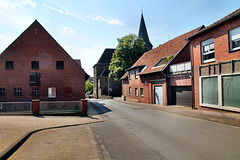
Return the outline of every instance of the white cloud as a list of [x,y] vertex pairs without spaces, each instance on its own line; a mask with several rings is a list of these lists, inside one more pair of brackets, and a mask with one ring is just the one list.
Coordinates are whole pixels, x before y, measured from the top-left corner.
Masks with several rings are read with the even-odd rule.
[[79,19],[83,21],[86,21],[84,18],[77,14],[70,12],[59,9],[49,6],[45,4],[43,4],[44,7],[51,10],[55,11],[61,14],[66,15],[72,16]]
[[125,24],[118,19],[116,19],[106,18],[101,16],[95,15],[90,15],[92,16],[87,16],[88,18],[96,21],[100,21],[107,22],[107,24],[120,26],[124,26]]
[[75,31],[71,28],[64,26],[63,26],[61,30],[59,32],[61,36],[70,36],[74,35],[74,33]]
[[[124,26],[125,24],[118,19],[110,18],[106,18],[102,16],[94,15],[89,15],[91,16],[87,16],[87,20],[88,19],[96,21],[101,21],[105,22],[110,25]],[[45,4],[43,4],[44,7],[48,9],[52,10],[59,13],[60,14],[72,16],[81,20],[87,22],[86,18],[84,18],[81,16],[75,13],[66,11],[52,7]]]
[[45,4],[43,4],[44,7],[51,10],[55,11],[61,14],[65,14],[65,12],[60,9],[57,9],[53,7],[49,6]]
[[24,8],[26,6],[36,7],[37,4],[31,0],[0,0],[0,6],[5,9],[10,10],[16,10],[18,8]]

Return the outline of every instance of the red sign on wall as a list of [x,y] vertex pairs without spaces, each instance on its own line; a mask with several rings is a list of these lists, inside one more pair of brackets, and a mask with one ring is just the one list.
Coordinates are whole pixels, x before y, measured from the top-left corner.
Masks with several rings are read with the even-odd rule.
[[144,86],[149,86],[148,82],[146,80],[143,85]]

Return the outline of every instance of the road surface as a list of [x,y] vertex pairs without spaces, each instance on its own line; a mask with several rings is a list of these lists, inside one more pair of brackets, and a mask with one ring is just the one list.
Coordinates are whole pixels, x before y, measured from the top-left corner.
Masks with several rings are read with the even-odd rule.
[[112,100],[90,100],[108,121],[98,123],[93,125],[96,129],[97,134],[100,136],[102,143],[107,150],[111,159],[117,160],[138,159],[138,160],[143,159],[152,160],[150,159],[163,160],[167,159],[172,160],[240,160],[240,128],[222,124],[175,114],[153,110],[141,107],[136,105],[119,102]]

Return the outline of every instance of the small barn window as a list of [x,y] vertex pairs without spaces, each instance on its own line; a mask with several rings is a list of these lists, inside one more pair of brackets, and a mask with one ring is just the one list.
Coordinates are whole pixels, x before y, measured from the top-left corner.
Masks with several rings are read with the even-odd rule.
[[39,61],[32,61],[31,64],[31,69],[39,69]]
[[57,61],[56,64],[56,69],[64,69],[64,61]]
[[22,94],[22,88],[14,88],[14,96],[21,96]]
[[4,96],[5,94],[5,88],[0,88],[0,96]]
[[40,86],[40,73],[30,73],[30,86]]
[[34,96],[39,96],[39,88],[38,87],[36,88],[32,88],[31,95]]
[[6,67],[5,68],[9,70],[15,69],[14,68],[14,62],[12,61],[6,61]]

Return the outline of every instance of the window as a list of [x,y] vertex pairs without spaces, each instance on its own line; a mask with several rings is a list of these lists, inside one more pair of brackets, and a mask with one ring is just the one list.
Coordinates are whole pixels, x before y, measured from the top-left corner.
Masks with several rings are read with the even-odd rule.
[[208,77],[206,78],[202,78],[202,102],[203,104],[207,104],[218,105],[218,77]]
[[202,62],[205,63],[211,62],[215,61],[215,53],[214,42],[214,38],[211,38],[211,39],[204,41],[201,43],[202,51]]
[[222,82],[223,98],[223,106],[229,107],[229,106],[233,107],[237,107],[240,108],[240,75],[237,75],[233,76],[226,76],[222,77]]
[[240,49],[240,27],[239,27],[234,29],[230,31],[229,32],[230,46],[230,51],[232,51]]
[[56,64],[56,69],[64,69],[64,61],[57,61]]
[[140,92],[142,98],[143,96],[143,88],[140,88]]
[[168,62],[167,57],[165,57],[161,59],[154,67],[164,66],[164,65]]
[[40,86],[40,73],[30,73],[30,86]]
[[138,79],[138,74],[137,76],[138,72],[139,71],[135,71],[135,79]]
[[135,96],[138,97],[138,88],[135,88]]
[[5,96],[5,88],[0,88],[0,96]]
[[32,61],[31,64],[31,69],[39,69],[39,61]]
[[129,70],[129,80],[131,80],[131,72]]
[[22,94],[22,88],[14,88],[14,96],[21,96]]
[[48,98],[56,98],[56,88],[55,87],[52,87],[48,88]]
[[14,62],[12,61],[6,61],[6,69],[10,70],[14,69]]
[[129,94],[131,97],[132,92],[131,87],[129,87]]
[[39,88],[32,88],[31,95],[34,96],[39,96]]
[[170,73],[174,73],[178,72],[182,73],[180,72],[191,71],[191,62],[182,62],[184,63],[173,64],[175,65],[170,65]]

